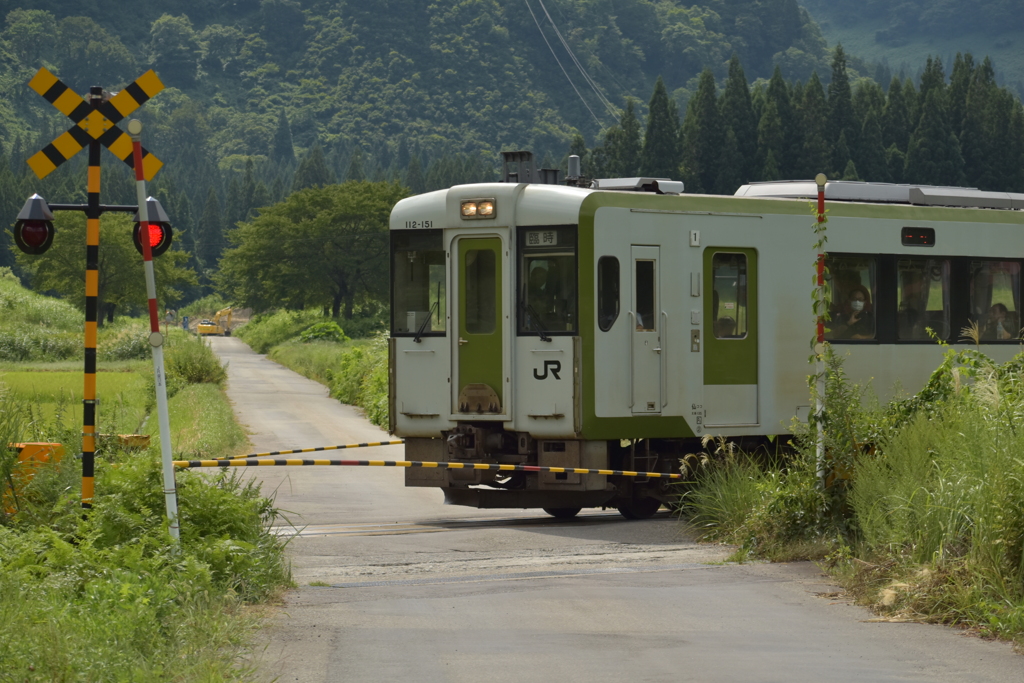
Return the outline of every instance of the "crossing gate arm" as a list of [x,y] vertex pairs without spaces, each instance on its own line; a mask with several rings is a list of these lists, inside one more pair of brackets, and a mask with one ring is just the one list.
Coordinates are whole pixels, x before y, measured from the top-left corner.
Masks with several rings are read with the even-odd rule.
[[[548,472],[555,473],[588,474],[629,477],[642,477],[668,479],[683,479],[682,474],[601,469],[594,469],[507,464],[413,461],[301,459],[267,459],[260,457],[244,457],[246,458],[207,460],[175,461],[174,465],[179,468],[294,466],[352,466],[413,467],[447,469],[465,469],[493,471]],[[325,447],[317,449],[307,449],[300,451],[289,451],[290,453],[326,450],[339,447]],[[383,445],[395,442],[383,442],[375,445]]]

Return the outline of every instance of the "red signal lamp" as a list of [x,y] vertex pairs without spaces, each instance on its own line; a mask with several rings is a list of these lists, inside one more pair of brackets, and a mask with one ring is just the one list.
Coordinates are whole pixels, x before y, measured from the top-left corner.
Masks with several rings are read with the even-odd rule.
[[[158,257],[169,249],[173,240],[173,233],[169,218],[159,202],[153,196],[146,199],[148,219],[148,239],[152,257]],[[135,224],[133,231],[133,243],[140,254],[144,254],[144,248],[142,240],[143,231],[140,221],[139,213],[136,213],[134,218]]]
[[39,255],[45,253],[52,244],[55,233],[55,229],[53,225],[53,215],[46,202],[39,194],[33,194],[26,202],[17,217],[13,232],[15,242],[19,249],[25,253],[33,255]]

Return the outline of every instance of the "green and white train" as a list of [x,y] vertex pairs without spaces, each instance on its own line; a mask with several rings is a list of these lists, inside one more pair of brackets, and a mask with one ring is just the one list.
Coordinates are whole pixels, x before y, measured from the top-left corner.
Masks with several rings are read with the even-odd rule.
[[[813,181],[744,185],[734,196],[683,195],[681,182],[637,178],[556,184],[534,182],[528,154],[516,153],[522,176],[506,172],[506,182],[458,186],[401,200],[391,214],[391,432],[406,439],[406,459],[668,472],[708,434],[743,441],[789,432],[794,419],[807,420],[809,342],[815,330],[810,296],[814,274]],[[834,307],[829,337],[845,357],[848,375],[885,393],[897,385],[915,392],[941,360],[942,350],[928,334],[956,344],[962,328],[976,321],[988,353],[1002,360],[1020,350],[1021,268],[1024,263],[1024,196],[964,189],[838,181],[827,183],[829,278]],[[441,487],[449,503],[489,508],[543,508],[557,516],[572,516],[583,507],[615,507],[631,519],[652,515],[673,493],[663,480],[584,474],[409,468],[405,485]]]

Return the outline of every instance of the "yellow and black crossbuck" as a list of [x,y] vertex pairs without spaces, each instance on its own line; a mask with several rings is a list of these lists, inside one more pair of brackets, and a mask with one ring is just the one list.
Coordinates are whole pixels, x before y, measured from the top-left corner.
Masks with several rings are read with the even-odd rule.
[[[130,167],[134,167],[132,144],[130,137],[115,125],[165,87],[153,70],[149,70],[108,100],[101,102],[98,107],[93,107],[45,68],[41,68],[29,83],[30,87],[76,124],[26,161],[37,176],[42,179],[94,140],[102,144]],[[143,173],[146,180],[151,180],[164,164],[143,148]]]

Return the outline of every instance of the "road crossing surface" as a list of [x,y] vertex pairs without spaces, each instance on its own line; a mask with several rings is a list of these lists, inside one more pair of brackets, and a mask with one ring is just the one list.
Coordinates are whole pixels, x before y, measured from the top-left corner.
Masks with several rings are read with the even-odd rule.
[[[392,468],[247,468],[276,499],[293,524],[277,530],[287,536],[296,584],[269,621],[258,656],[264,680],[301,683],[412,681],[424,683],[648,681],[674,683],[929,681],[967,683],[1024,680],[1024,662],[1007,644],[983,641],[942,626],[872,622],[872,613],[849,604],[811,563],[725,565],[730,547],[698,545],[666,511],[649,520],[627,521],[613,511],[584,511],[576,520],[556,520],[537,510],[482,510],[444,505],[439,489],[403,487],[403,470]],[[252,352],[239,339],[210,338],[215,352],[228,363],[228,393],[258,452],[388,439],[388,435],[365,421],[357,410],[328,398],[325,389]],[[405,460],[402,445],[360,450],[360,458]]]

